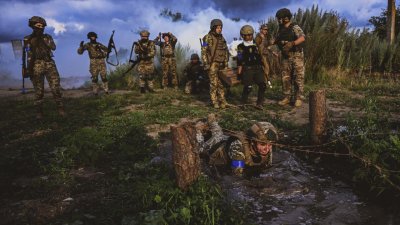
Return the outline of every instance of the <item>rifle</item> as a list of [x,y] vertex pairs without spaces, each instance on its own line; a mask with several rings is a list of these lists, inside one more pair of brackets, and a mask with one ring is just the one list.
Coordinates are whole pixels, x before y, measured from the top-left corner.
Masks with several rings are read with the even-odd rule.
[[132,70],[141,60],[141,59],[137,54],[136,59],[137,60],[133,60],[132,58],[134,50],[135,45],[137,45],[141,48],[140,44],[137,42],[133,42],[131,49],[130,55],[128,63],[132,63],[131,67],[125,72],[124,72],[122,76],[124,76]]
[[24,83],[25,78],[29,78],[32,72],[32,69],[30,64],[32,63],[32,59],[30,59],[28,53],[30,50],[30,45],[28,42],[25,46],[25,40],[24,42],[24,46],[22,54],[22,86],[21,93],[24,94],[26,93],[25,86],[25,81]]
[[161,37],[162,39],[162,34],[163,33],[159,32],[159,36],[160,46],[159,44],[160,50],[160,60],[161,60],[163,55],[162,50],[162,41]]
[[[114,34],[115,30],[113,30],[108,43],[108,47],[107,47],[108,49],[106,58],[106,62],[111,65],[116,66],[120,65],[119,64],[118,54],[116,49],[114,40],[113,39]],[[110,61],[109,60],[110,53],[111,53],[114,48],[116,60],[117,61],[116,64],[115,64]]]

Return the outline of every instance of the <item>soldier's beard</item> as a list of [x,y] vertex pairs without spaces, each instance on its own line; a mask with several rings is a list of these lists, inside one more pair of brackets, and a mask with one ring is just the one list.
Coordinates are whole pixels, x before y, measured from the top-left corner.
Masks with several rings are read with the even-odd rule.
[[43,35],[44,31],[44,28],[35,28],[37,27],[33,28],[33,33],[35,36],[39,36]]

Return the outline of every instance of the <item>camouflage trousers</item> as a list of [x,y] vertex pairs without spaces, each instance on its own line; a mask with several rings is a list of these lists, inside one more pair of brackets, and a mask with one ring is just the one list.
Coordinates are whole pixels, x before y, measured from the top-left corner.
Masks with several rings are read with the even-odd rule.
[[138,64],[139,82],[139,87],[141,88],[145,88],[147,85],[147,87],[149,90],[153,90],[154,88],[153,80],[154,78],[154,63],[151,61],[142,61]]
[[177,87],[178,85],[176,69],[176,59],[172,57],[171,58],[163,57],[162,60],[162,69],[163,73],[162,80],[162,86],[164,87],[168,87],[169,75],[171,76],[171,82],[174,87]]
[[[295,95],[296,99],[300,99],[304,98],[304,75],[305,71],[304,62],[304,57],[303,52],[290,52],[287,57],[283,57],[281,65],[282,73],[283,92],[285,97],[289,97],[292,92]],[[294,90],[292,90],[292,81],[294,84]]]
[[93,89],[93,92],[97,93],[98,89],[98,84],[97,86],[98,80],[98,76],[99,74],[103,83],[103,89],[106,91],[108,91],[108,84],[106,66],[105,59],[96,59],[92,58],[94,59],[90,59],[90,67],[89,72],[91,73],[91,77]]
[[262,62],[263,66],[263,72],[266,80],[270,80],[270,63],[268,57],[268,55],[266,54],[262,54],[261,57]]
[[210,83],[210,98],[213,105],[217,104],[226,103],[225,95],[224,90],[224,86],[218,75],[219,71],[223,69],[224,69],[224,63],[221,63],[215,62],[211,64],[210,69],[208,72]]
[[33,76],[30,78],[34,87],[35,93],[35,106],[41,107],[43,102],[44,92],[44,79],[46,78],[48,82],[50,89],[58,107],[63,107],[60,83],[60,79],[58,71],[54,61],[36,60],[34,64],[33,71]]

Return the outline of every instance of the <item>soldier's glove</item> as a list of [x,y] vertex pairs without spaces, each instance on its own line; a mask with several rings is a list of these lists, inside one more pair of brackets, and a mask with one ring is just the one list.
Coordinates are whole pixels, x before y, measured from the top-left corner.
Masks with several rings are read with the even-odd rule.
[[84,43],[84,41],[81,41],[80,43],[80,47],[83,47]]
[[294,42],[287,42],[283,47],[283,52],[286,54],[288,54],[292,48],[294,46],[295,46]]

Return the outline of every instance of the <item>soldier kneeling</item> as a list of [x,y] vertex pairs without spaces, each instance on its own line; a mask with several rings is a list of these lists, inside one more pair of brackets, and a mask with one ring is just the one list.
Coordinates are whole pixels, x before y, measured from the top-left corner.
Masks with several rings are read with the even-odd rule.
[[257,122],[251,126],[247,132],[242,132],[232,135],[225,135],[215,118],[215,115],[209,114],[207,123],[211,133],[211,137],[205,141],[206,134],[204,136],[201,130],[197,130],[197,138],[200,148],[200,153],[209,156],[209,164],[217,166],[226,166],[230,165],[233,175],[242,176],[245,174],[250,175],[249,171],[258,171],[266,168],[272,165],[272,155],[273,147],[270,141],[276,141],[278,137],[276,128],[270,122]]
[[207,89],[209,85],[209,81],[206,73],[204,70],[202,65],[198,54],[192,54],[190,59],[190,63],[186,66],[184,70],[184,74],[187,79],[187,82],[185,86],[185,93],[187,94],[196,93],[200,93],[203,89]]

